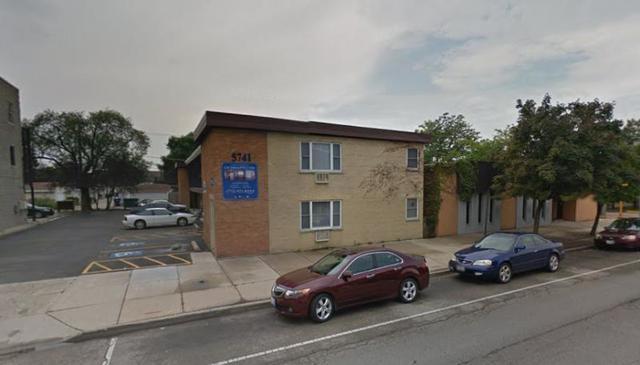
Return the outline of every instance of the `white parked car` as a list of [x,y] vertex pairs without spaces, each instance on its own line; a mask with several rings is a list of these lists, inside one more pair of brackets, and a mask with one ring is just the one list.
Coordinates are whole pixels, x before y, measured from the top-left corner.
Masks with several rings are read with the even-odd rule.
[[141,210],[124,216],[124,220],[122,222],[125,226],[138,229],[143,229],[147,227],[162,226],[185,226],[194,222],[196,218],[193,214],[181,212],[172,212],[165,208],[148,208],[150,209]]

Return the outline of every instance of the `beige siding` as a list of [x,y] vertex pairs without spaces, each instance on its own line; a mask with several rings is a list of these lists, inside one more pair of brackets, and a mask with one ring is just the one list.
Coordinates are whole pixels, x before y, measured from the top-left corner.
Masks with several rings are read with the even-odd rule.
[[[420,148],[418,156],[422,156],[422,146],[418,144],[349,138],[289,134],[283,133],[269,133],[267,138],[269,161],[269,232],[271,252],[305,250],[327,246],[335,247],[365,243],[417,238],[422,237],[422,170],[409,172],[406,168],[406,147]],[[315,243],[314,232],[305,232],[300,230],[300,203],[307,200],[342,200],[342,229],[331,231],[329,243]],[[300,172],[300,144],[304,142],[332,142],[341,144],[342,154],[342,172],[330,174],[329,184],[316,184],[314,174]],[[367,186],[372,186],[364,182],[373,170],[383,166],[382,171],[392,172],[393,180],[382,180],[389,183],[393,191],[383,187],[367,193]],[[406,197],[416,197],[419,203],[418,220],[405,220]]]
[[[22,168],[22,149],[20,115],[19,91],[0,77],[0,231],[25,223],[25,215]],[[11,165],[10,152],[11,145],[15,154],[15,165]]]

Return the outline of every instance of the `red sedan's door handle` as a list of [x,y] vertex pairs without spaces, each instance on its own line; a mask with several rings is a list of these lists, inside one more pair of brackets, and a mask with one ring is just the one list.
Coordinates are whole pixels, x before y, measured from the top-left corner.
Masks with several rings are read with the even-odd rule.
[[372,279],[371,278],[375,277],[375,274],[368,274],[370,275],[366,275],[367,280],[368,279]]

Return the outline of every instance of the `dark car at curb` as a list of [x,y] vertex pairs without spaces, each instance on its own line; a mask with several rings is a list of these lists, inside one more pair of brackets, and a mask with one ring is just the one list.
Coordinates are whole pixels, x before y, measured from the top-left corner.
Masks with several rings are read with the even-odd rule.
[[495,232],[484,237],[470,247],[456,252],[449,264],[449,270],[467,276],[494,280],[500,283],[508,283],[514,274],[541,269],[546,269],[551,272],[558,271],[560,261],[564,258],[565,252],[562,243],[556,242],[546,239],[540,235],[526,232]]
[[377,248],[375,249],[338,249],[325,256],[312,265],[286,274],[277,279],[271,291],[271,301],[276,310],[283,315],[299,317],[308,317],[317,322],[324,322],[330,319],[337,310],[371,302],[396,298],[405,303],[414,302],[419,291],[429,286],[429,271],[425,257],[404,254],[387,248]]
[[54,209],[48,207],[36,206],[38,205],[33,206],[32,204],[28,203],[26,205],[27,207],[27,211],[28,217],[34,217],[38,219],[41,218],[47,217],[55,214],[55,213]]
[[622,219],[617,219],[609,225],[605,227],[603,231],[599,232],[594,239],[594,243],[596,247],[601,249],[610,248],[637,249],[640,248],[640,218],[620,218]]

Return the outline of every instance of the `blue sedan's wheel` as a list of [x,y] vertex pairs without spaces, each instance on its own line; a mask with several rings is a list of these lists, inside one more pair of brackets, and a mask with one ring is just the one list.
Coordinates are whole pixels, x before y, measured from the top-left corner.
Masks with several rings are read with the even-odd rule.
[[550,255],[547,268],[549,272],[556,272],[559,268],[559,259],[558,255],[554,253]]
[[512,271],[511,267],[508,263],[504,263],[500,265],[498,272],[498,278],[497,278],[499,283],[508,283],[511,279],[512,275]]

